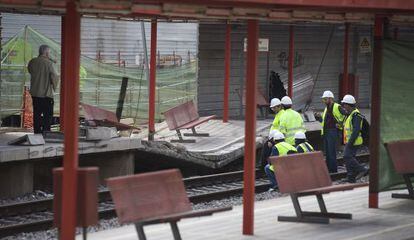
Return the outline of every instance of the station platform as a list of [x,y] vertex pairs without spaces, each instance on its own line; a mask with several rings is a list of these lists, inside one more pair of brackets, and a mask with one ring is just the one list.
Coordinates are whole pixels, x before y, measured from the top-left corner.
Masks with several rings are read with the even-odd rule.
[[[146,128],[137,136],[142,139],[142,148],[138,150],[146,153],[178,159],[182,162],[186,162],[209,168],[216,169],[224,166],[243,156],[244,152],[245,121],[241,120],[231,120],[224,124],[221,119],[213,119],[196,127],[196,131],[200,133],[209,133],[210,137],[182,137],[185,139],[194,139],[196,143],[184,143],[170,142],[174,139],[178,139],[176,131],[170,131],[165,121],[155,125],[156,132],[154,136],[154,141],[147,141],[148,132]],[[322,149],[322,140],[320,136],[321,125],[318,121],[304,122],[307,133],[307,137],[316,149]],[[269,119],[258,119],[256,122],[256,147],[260,148],[267,138],[273,119],[269,114]],[[361,113],[370,121],[370,109],[361,109]],[[191,130],[182,130],[182,133],[191,133]]]
[[[390,192],[384,192],[379,195],[380,209],[368,209],[368,186],[350,191],[332,193],[324,195],[328,210],[334,212],[344,212],[353,214],[353,220],[331,220],[331,224],[290,223],[277,221],[277,215],[294,215],[294,210],[289,196],[285,196],[255,203],[255,231],[254,236],[242,236],[242,206],[235,206],[232,211],[217,214],[208,217],[185,219],[178,223],[183,239],[192,240],[221,239],[225,240],[242,239],[256,239],[260,240],[281,239],[356,240],[368,239],[385,240],[391,239],[395,240],[410,239],[414,236],[414,202],[410,200],[392,199]],[[88,240],[134,240],[138,239],[133,225],[127,225],[119,228],[88,234]],[[148,239],[173,239],[169,224],[148,225],[144,229]],[[300,201],[303,209],[318,210],[317,202],[315,197],[303,197]],[[80,240],[82,236],[76,237]]]
[[[8,142],[29,133],[25,132],[6,132],[0,134],[0,199],[20,196],[38,189],[51,189],[53,183],[52,168],[61,167],[64,151],[63,141],[59,142],[47,142],[43,145],[32,146],[26,145],[8,145]],[[134,168],[135,150],[141,147],[141,141],[139,138],[119,137],[108,140],[98,141],[80,141],[78,150],[79,154],[79,166],[95,166],[99,167],[99,176],[102,184],[104,179],[115,176],[133,174]]]

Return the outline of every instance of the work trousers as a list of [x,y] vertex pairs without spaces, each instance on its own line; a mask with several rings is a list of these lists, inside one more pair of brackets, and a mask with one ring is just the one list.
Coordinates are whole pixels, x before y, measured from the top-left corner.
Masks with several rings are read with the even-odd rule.
[[270,164],[267,164],[264,169],[265,172],[270,182],[270,187],[274,189],[275,188],[278,186],[277,183],[274,172],[271,170],[270,169]]
[[347,144],[346,146],[345,144],[344,155],[344,159],[346,166],[347,173],[347,177],[349,182],[355,182],[355,177],[356,177],[358,173],[364,172],[366,170],[364,166],[355,158],[359,146],[354,146]]
[[336,173],[337,171],[337,158],[336,160],[337,152],[337,151],[338,129],[337,131],[336,127],[335,129],[324,129],[323,142],[324,140],[324,149],[326,158],[326,162],[328,169],[330,173]]
[[42,133],[46,131],[50,131],[51,127],[52,120],[53,114],[53,107],[54,103],[53,98],[45,97],[32,97],[33,109],[33,117],[34,133]]

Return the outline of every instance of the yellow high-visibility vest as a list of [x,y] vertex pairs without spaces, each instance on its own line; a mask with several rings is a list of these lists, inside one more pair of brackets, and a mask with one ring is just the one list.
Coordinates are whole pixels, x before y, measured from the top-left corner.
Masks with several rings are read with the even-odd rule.
[[282,109],[275,115],[271,128],[271,130],[279,130],[280,132],[279,126],[280,128],[280,119],[284,112],[284,110]]
[[[278,150],[279,154],[278,156],[283,156],[287,155],[289,151],[297,152],[297,149],[293,146],[290,144],[286,142],[278,142],[274,147]],[[274,171],[274,166],[272,165],[268,168],[272,171]]]
[[294,136],[297,131],[306,132],[304,125],[303,119],[299,113],[291,109],[286,109],[280,119],[280,132],[282,132],[285,136],[285,142],[290,143],[288,144],[294,145],[295,141]]
[[314,150],[314,149],[311,144],[308,143],[308,142],[304,142],[300,144],[297,147],[297,149],[300,148],[302,149],[304,153],[309,152],[313,152]]
[[[353,110],[350,115],[346,118],[344,126],[344,144],[347,144],[352,134],[353,128],[352,124],[352,120],[354,116],[360,113],[358,109]],[[356,146],[362,145],[363,143],[363,139],[360,131],[358,134],[358,136],[355,141],[353,145]],[[361,120],[360,127],[362,130],[362,126],[363,122],[361,118]]]

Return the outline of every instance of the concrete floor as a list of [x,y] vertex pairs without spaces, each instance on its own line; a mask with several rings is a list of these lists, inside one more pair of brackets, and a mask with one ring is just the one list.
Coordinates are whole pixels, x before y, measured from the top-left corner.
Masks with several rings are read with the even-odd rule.
[[[371,209],[367,208],[368,196],[368,188],[364,187],[351,191],[331,193],[324,196],[329,211],[336,212],[348,212],[353,214],[353,220],[332,220],[329,225],[318,224],[277,222],[277,215],[294,215],[294,210],[289,196],[255,203],[255,236],[245,236],[241,235],[242,227],[242,206],[237,206],[231,211],[217,214],[209,217],[185,219],[178,223],[183,240],[212,239],[216,240],[251,239],[265,240],[276,239],[310,239],[331,240],[382,239],[387,240],[412,239],[414,235],[414,201],[397,199],[392,199],[389,192],[380,193],[380,209]],[[138,239],[134,228],[132,224],[112,230],[107,230],[87,235],[89,240],[121,240]],[[148,240],[163,239],[173,239],[168,223],[144,227]],[[301,200],[302,209],[317,210],[316,197],[306,197]],[[82,239],[79,235],[76,239]]]

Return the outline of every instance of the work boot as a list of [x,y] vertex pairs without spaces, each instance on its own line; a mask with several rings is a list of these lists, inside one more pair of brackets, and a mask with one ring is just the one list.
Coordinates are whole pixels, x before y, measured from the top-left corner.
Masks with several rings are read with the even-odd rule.
[[369,173],[369,168],[364,168],[364,170],[360,171],[355,177],[357,180],[368,175]]

